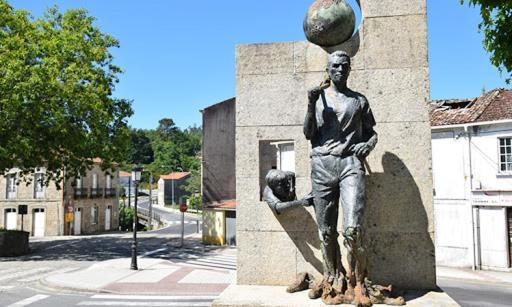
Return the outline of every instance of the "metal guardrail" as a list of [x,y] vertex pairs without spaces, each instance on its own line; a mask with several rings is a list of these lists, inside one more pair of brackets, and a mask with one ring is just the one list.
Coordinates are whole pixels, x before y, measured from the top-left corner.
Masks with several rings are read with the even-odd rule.
[[[139,217],[143,217],[145,220],[149,222],[149,216],[150,218],[149,209],[145,208],[138,207],[137,209]],[[152,222],[164,225],[166,220],[159,214],[154,211],[152,213]]]

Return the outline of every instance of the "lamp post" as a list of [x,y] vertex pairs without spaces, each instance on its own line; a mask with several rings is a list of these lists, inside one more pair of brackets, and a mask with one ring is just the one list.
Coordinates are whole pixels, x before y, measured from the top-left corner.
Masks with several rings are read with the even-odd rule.
[[132,174],[131,178],[134,184],[135,190],[134,216],[133,221],[133,240],[131,248],[132,249],[131,270],[138,270],[137,261],[137,235],[138,215],[137,211],[138,191],[138,184],[141,178],[141,174],[142,170],[140,166],[135,165],[132,170]]

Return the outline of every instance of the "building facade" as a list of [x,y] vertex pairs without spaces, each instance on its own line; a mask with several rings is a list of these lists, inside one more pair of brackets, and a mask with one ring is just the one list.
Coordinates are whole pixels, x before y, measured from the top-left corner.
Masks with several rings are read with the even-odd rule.
[[236,192],[235,153],[236,99],[232,98],[208,107],[202,110],[203,123],[202,154],[202,188],[203,210],[203,240],[204,244],[229,245],[236,245]]
[[[77,178],[65,179],[62,189],[58,189],[53,181],[47,186],[41,183],[45,175],[44,169],[38,169],[32,174],[33,178],[29,184],[20,181],[18,169],[14,168],[4,176],[0,177],[0,192],[0,228],[23,230],[30,232],[30,235],[39,237],[46,236],[71,235],[89,234],[118,229],[118,171],[103,172],[96,161],[91,169],[84,175]],[[23,215],[19,214],[20,205],[27,205],[27,214]]]
[[436,222],[436,258],[439,265],[485,269],[508,270],[512,267],[512,91],[504,90],[493,90],[476,99],[437,101],[431,103],[432,142],[435,216]]
[[158,204],[164,206],[162,205],[178,204],[178,205],[186,203],[186,198],[190,197],[190,193],[183,188],[188,184],[187,180],[190,176],[190,172],[175,172],[165,175],[161,175],[158,181]]

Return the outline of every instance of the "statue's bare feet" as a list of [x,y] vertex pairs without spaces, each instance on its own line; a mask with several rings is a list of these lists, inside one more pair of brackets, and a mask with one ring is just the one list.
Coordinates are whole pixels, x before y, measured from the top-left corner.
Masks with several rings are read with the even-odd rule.
[[320,280],[313,283],[312,287],[308,293],[308,297],[311,299],[317,299],[321,297],[323,292],[323,280]]
[[354,289],[354,299],[352,303],[354,305],[360,307],[368,307],[372,306],[370,299],[367,295],[363,284],[358,283]]
[[308,272],[304,272],[302,273],[297,274],[296,279],[293,284],[289,286],[286,290],[289,293],[293,293],[305,290],[307,290],[309,287],[310,278]]

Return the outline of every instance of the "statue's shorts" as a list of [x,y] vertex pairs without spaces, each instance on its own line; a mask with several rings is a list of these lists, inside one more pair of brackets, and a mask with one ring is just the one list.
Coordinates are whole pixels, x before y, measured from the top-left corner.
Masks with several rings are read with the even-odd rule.
[[313,156],[311,160],[312,168],[311,176],[316,216],[320,230],[336,233],[337,220],[338,216],[338,201],[341,205],[343,214],[343,229],[361,226],[365,205],[365,170],[361,161],[355,155],[343,156],[324,155],[326,156]]

